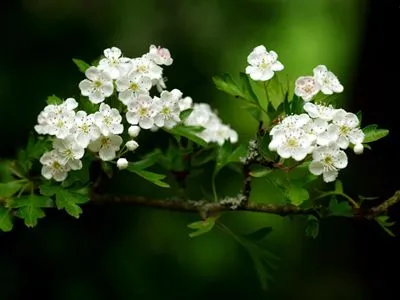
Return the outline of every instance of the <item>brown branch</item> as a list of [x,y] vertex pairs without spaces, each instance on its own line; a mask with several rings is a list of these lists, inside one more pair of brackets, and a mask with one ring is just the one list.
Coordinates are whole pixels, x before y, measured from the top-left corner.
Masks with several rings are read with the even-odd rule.
[[[282,216],[293,215],[317,215],[321,212],[323,208],[309,208],[305,209],[294,205],[280,205],[265,203],[260,203],[246,202],[233,209],[229,203],[208,202],[202,201],[184,201],[180,199],[173,200],[163,199],[149,199],[140,196],[114,195],[105,195],[93,193],[91,199],[95,203],[123,203],[131,205],[150,207],[174,211],[189,212],[196,212],[205,217],[217,213],[231,211],[242,211],[264,213],[274,214]],[[400,191],[396,191],[394,195],[379,205],[367,210],[363,210],[360,208],[353,208],[353,217],[371,219],[386,212],[389,208],[398,202],[400,202]]]

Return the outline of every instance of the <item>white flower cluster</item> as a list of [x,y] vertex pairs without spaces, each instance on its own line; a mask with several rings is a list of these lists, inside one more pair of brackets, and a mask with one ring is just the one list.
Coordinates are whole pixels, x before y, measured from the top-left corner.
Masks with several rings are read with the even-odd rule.
[[339,93],[343,92],[343,87],[336,76],[323,65],[319,65],[313,69],[313,76],[302,76],[297,79],[295,83],[295,94],[300,97],[305,101],[309,101],[316,95],[321,91],[323,94],[330,95],[334,93]]
[[249,66],[246,67],[246,74],[249,74],[252,79],[258,81],[265,81],[270,80],[274,76],[274,72],[283,70],[284,68],[283,64],[278,61],[278,56],[276,52],[272,51],[267,52],[265,46],[261,45],[254,48],[252,52],[249,55],[247,59]]
[[[162,64],[168,66],[172,64],[173,60],[168,49],[151,45],[148,53],[136,58],[124,57],[120,49],[114,47],[104,50],[104,57],[99,62],[97,66],[90,66],[85,72],[86,78],[78,84],[82,95],[87,97],[92,103],[98,105],[98,111],[89,115],[83,110],[75,111],[79,104],[72,98],[66,99],[63,103],[56,105],[51,104],[45,107],[38,117],[38,124],[34,127],[38,134],[54,136],[53,150],[44,154],[39,161],[43,164],[42,174],[45,178],[60,181],[65,180],[69,171],[82,168],[81,160],[84,155],[86,149],[96,153],[101,160],[108,161],[116,159],[124,141],[121,136],[124,130],[123,119],[119,110],[104,102],[115,93],[123,105],[127,122],[131,125],[128,129],[128,133],[131,139],[124,144],[127,151],[134,151],[139,145],[135,140],[138,136],[141,129],[150,129],[154,131],[160,128],[170,129],[182,122],[180,118],[180,112],[193,107],[193,111],[183,124],[204,127],[204,131],[197,134],[207,142],[215,142],[221,145],[227,140],[237,142],[237,133],[222,122],[207,104],[193,104],[190,97],[182,98],[182,92],[176,89],[167,92],[164,81]],[[117,167],[124,170],[129,164],[126,159],[118,157]],[[155,86],[159,93],[159,97],[150,95],[151,88]]]
[[338,171],[346,167],[348,163],[347,154],[343,151],[351,145],[356,154],[361,154],[363,151],[363,146],[364,134],[359,127],[360,123],[356,115],[341,109],[336,109],[331,106],[306,102],[303,109],[308,113],[303,113],[299,115],[291,115],[284,118],[278,125],[274,126],[270,132],[272,139],[269,145],[269,150],[277,152],[283,159],[292,158],[297,161],[303,161],[308,155],[312,155],[312,161],[309,166],[310,172],[315,175],[323,175],[324,182],[330,182],[335,180],[338,175]]

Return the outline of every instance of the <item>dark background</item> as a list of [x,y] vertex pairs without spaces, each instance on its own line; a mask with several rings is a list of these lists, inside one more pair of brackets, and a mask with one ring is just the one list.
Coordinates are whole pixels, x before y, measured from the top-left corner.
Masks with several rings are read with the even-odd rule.
[[[196,101],[207,102],[218,108],[221,117],[241,133],[241,142],[250,138],[256,125],[232,99],[215,90],[210,77],[221,72],[239,72],[245,68],[247,55],[256,45],[263,44],[277,52],[287,72],[294,77],[309,73],[316,64],[325,64],[339,77],[345,88],[341,101],[348,110],[363,112],[363,125],[375,123],[391,130],[388,137],[372,145],[372,149],[360,156],[350,155],[350,166],[341,174],[347,192],[352,195],[389,197],[399,186],[399,128],[398,89],[400,78],[398,69],[400,6],[398,1],[359,0],[193,1],[174,0],[170,1],[78,1],[25,0],[4,2],[0,11],[1,40],[0,55],[0,118],[1,142],[0,157],[12,157],[17,149],[24,144],[48,95],[56,94],[61,97],[78,96],[77,84],[82,78],[70,58],[95,59],[106,47],[119,46],[128,57],[140,56],[153,43],[169,48],[175,60],[173,65],[165,70],[169,88],[177,87]],[[319,237],[315,240],[305,239],[303,232],[303,223],[275,216],[241,214],[225,219],[237,231],[246,232],[265,226],[272,226],[274,231],[270,239],[270,249],[282,258],[279,269],[271,274],[276,278],[267,292],[261,291],[252,263],[246,252],[230,238],[217,230],[193,240],[189,238],[186,224],[197,220],[198,216],[135,207],[85,205],[82,218],[76,220],[59,211],[49,211],[36,228],[28,229],[18,221],[12,233],[0,233],[0,299],[22,299],[35,296],[47,299],[197,299],[226,297],[236,299],[382,299],[386,294],[396,298],[400,249],[398,237],[391,238],[373,222],[333,218],[322,221]],[[218,183],[222,193],[233,193],[238,179],[222,175]],[[154,188],[139,183],[132,191],[145,194]],[[261,198],[265,187],[259,182],[255,197]],[[391,211],[393,218],[399,220],[399,206]],[[130,184],[121,179],[121,190]]]

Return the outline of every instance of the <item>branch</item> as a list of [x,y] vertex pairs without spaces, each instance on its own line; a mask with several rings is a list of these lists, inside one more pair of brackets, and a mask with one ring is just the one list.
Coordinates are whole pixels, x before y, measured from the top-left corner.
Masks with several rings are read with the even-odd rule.
[[[175,211],[188,212],[196,212],[205,217],[216,213],[231,211],[242,211],[275,214],[281,216],[294,215],[317,215],[323,209],[315,208],[307,208],[307,209],[292,205],[280,205],[265,203],[261,203],[245,202],[234,209],[233,210],[230,204],[200,201],[184,201],[180,199],[171,200],[165,199],[149,199],[140,196],[114,195],[105,195],[93,193],[91,199],[95,203],[123,203],[133,205],[157,208]],[[353,217],[360,217],[368,219],[371,219],[384,213],[392,206],[398,202],[400,202],[400,191],[396,191],[394,195],[378,206],[365,210],[358,208],[353,208]]]

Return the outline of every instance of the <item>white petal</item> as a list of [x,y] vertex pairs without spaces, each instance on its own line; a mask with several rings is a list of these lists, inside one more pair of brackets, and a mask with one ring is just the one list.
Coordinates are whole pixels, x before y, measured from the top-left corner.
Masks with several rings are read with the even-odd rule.
[[324,169],[324,165],[321,162],[317,161],[312,161],[309,165],[309,170],[312,174],[316,175],[320,175],[322,174]]
[[346,153],[343,151],[339,151],[337,155],[333,158],[333,164],[336,168],[341,169],[347,167],[348,161],[348,159]]
[[100,158],[104,161],[108,161],[113,160],[116,156],[116,152],[110,147],[102,147],[104,148],[100,149],[99,154]]
[[323,173],[323,180],[326,182],[331,182],[335,181],[338,175],[338,171],[336,170],[330,170]]

